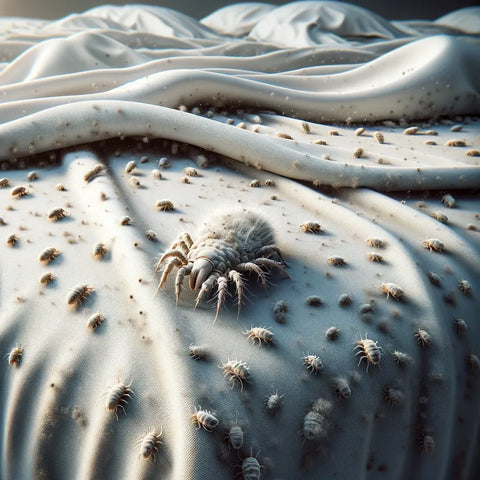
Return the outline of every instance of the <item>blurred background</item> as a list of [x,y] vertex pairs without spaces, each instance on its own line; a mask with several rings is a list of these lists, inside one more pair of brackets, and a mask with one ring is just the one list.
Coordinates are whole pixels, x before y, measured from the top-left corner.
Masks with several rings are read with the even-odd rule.
[[[414,0],[353,0],[349,2],[371,10],[390,20],[413,19],[425,19],[432,20],[452,11],[464,7],[478,5],[478,1],[472,0],[428,0],[424,1]],[[66,0],[0,0],[0,16],[18,16],[49,19],[59,18],[72,13],[79,13],[95,6],[105,4],[120,5],[136,3],[131,1]],[[138,3],[168,7],[189,15],[195,18],[200,19],[217,9],[237,2],[233,1],[207,0],[145,0]],[[274,0],[265,3],[281,5],[291,2]]]

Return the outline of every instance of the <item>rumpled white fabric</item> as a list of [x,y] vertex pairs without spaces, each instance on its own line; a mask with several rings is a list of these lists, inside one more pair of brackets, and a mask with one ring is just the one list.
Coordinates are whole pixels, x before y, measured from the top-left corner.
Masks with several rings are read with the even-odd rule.
[[[1,479],[249,478],[241,465],[250,455],[259,459],[261,479],[359,478],[477,479],[480,411],[478,298],[480,290],[479,162],[480,138],[480,6],[459,10],[434,21],[391,21],[345,2],[304,1],[278,7],[261,2],[241,3],[220,9],[199,21],[170,9],[143,5],[103,6],[53,21],[16,18],[0,19],[0,167],[11,185],[0,189],[0,228],[6,237],[16,232],[18,243],[1,246],[0,297],[0,354],[20,345],[25,350],[18,368],[5,361],[0,371]],[[173,278],[157,293],[156,263],[182,230],[194,234],[213,210],[241,207],[262,212],[275,228],[277,242],[287,259],[289,280],[280,273],[270,275],[267,295],[251,278],[245,290],[246,299],[238,318],[233,291],[215,324],[211,304],[194,309],[195,297],[185,286],[179,305],[175,305]],[[332,410],[317,441],[304,438],[304,417],[319,397],[332,403]],[[218,367],[234,358],[249,363],[252,379],[243,389],[231,386]],[[355,357],[354,342],[366,337],[378,342],[383,354],[379,368]],[[132,396],[116,416],[104,409],[110,386],[131,383]],[[96,292],[75,311],[65,307],[66,294],[77,284],[92,284]],[[195,429],[190,418],[200,406],[215,413],[220,424],[213,432]],[[242,332],[254,326],[270,327],[275,333],[274,346],[252,345]],[[150,431],[162,434],[155,462],[141,457],[142,437]],[[383,262],[368,261],[368,237],[384,240]],[[228,429],[239,424],[245,432],[244,446],[237,452],[228,442]],[[404,302],[385,297],[379,289],[384,283],[400,285],[406,293]],[[209,361],[195,361],[186,354],[190,343],[208,346]],[[277,391],[283,401],[277,416],[265,412],[265,398]],[[317,376],[305,368],[304,357],[319,354],[324,368]],[[53,246],[63,253],[49,265],[37,261],[41,250]],[[96,310],[106,315],[104,323],[93,334],[84,324]],[[287,301],[286,323],[276,323],[272,306],[279,300]],[[104,260],[93,260],[91,247],[101,240],[109,250]],[[351,397],[338,399],[338,377],[350,382]],[[49,210],[64,207],[69,216],[56,222],[47,221]],[[94,181],[84,182],[84,175],[100,162],[106,168]],[[402,368],[392,360],[394,351],[407,353],[412,362]],[[154,207],[160,198],[174,202],[174,212],[160,212]],[[322,225],[319,234],[304,233],[300,226],[311,220]],[[48,270],[57,278],[49,287],[41,286],[37,280]],[[423,349],[414,333],[422,328],[432,341]],[[322,296],[323,306],[314,309],[306,299],[312,295]],[[16,200],[9,192],[21,185],[30,193]],[[326,340],[325,329],[338,326],[339,339]],[[428,250],[433,238],[441,240],[445,251]],[[335,267],[326,260],[337,254],[347,265]],[[399,404],[389,397],[389,388],[401,392]],[[185,167],[196,167],[199,177],[186,176]],[[39,180],[25,180],[32,169],[38,170]],[[352,303],[339,305],[340,294],[348,294]],[[403,135],[404,128],[418,126],[417,134]],[[446,206],[445,194],[456,198],[453,208]],[[131,175],[124,170],[130,160],[137,162]],[[127,214],[134,222],[128,227],[119,222]],[[428,280],[431,271],[439,277],[439,286]],[[156,231],[155,243],[145,236],[148,230]],[[158,162],[168,157],[170,169]],[[465,279],[472,290],[459,288]]]
[[[233,105],[276,112],[283,115],[319,122],[359,122],[385,120],[424,120],[446,115],[479,113],[479,40],[472,36],[444,34],[440,23],[433,24],[436,35],[412,32],[412,25],[408,26],[409,35],[385,20],[361,8],[334,2],[295,2],[275,9],[264,5],[250,4],[227,7],[207,17],[204,24],[162,7],[101,7],[54,22],[29,23],[15,22],[4,28],[2,47],[5,53],[12,49],[17,55],[0,73],[2,88],[0,157],[23,156],[78,143],[72,129],[65,129],[61,139],[44,134],[49,120],[64,114],[67,125],[76,120],[86,126],[86,102],[127,101],[135,116],[155,119],[155,124],[170,123],[171,108],[209,104],[227,107]],[[351,185],[351,177],[360,178],[359,186],[376,187],[380,175],[391,189],[413,188],[417,172],[377,166],[372,180],[370,171],[353,171],[351,176],[334,167],[333,178],[343,175],[345,185]],[[333,184],[328,172],[332,167],[315,157],[314,173],[288,172],[289,176],[305,180],[325,176],[323,183]],[[434,180],[440,173],[426,171],[423,187],[460,186]],[[478,171],[467,167],[458,174],[468,178],[468,186],[478,185]],[[213,32],[225,17],[224,26],[231,26],[235,39]],[[243,132],[234,132],[226,125],[215,125],[229,137],[243,142]],[[237,149],[232,144],[214,142],[209,149],[222,153]],[[131,122],[125,120],[118,128],[126,135],[137,135]],[[109,138],[114,134],[100,126],[95,139]],[[271,151],[270,140],[263,142],[258,137],[254,143]],[[30,140],[23,134],[28,127],[30,136],[43,138],[41,142]],[[151,135],[173,137],[161,128]],[[285,163],[280,161],[277,172],[285,175]],[[18,42],[24,42],[24,52],[18,56]],[[79,102],[78,110],[61,108]],[[191,143],[205,148],[200,139],[192,139]],[[471,16],[479,10],[468,9],[464,14]],[[235,14],[243,5],[245,16]],[[189,113],[182,112],[176,116],[190,117]],[[82,135],[82,141],[88,141],[88,135]]]

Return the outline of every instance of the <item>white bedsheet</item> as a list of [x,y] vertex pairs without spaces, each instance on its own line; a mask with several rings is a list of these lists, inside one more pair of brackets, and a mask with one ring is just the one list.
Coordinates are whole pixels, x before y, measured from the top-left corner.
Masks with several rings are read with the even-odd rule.
[[[200,21],[166,8],[139,5],[99,7],[55,21],[9,18],[0,20],[0,163],[7,186],[0,188],[0,230],[6,238],[16,233],[18,242],[0,247],[0,354],[20,346],[24,351],[17,368],[5,361],[0,369],[1,479],[239,478],[245,458],[257,457],[262,479],[366,478],[473,479],[478,473],[480,374],[480,326],[478,319],[480,283],[480,152],[479,7],[461,10],[431,22],[390,22],[366,10],[345,3],[311,1],[277,7],[261,3],[238,4],[217,11]],[[165,287],[155,292],[161,277],[153,272],[159,259],[181,232],[188,231],[195,242],[199,226],[218,209],[227,211],[238,207],[261,212],[274,228],[277,243],[287,260],[289,279],[280,272],[270,272],[266,293],[253,274],[244,288],[246,298],[238,315],[234,287],[214,323],[216,295],[194,308],[196,293],[185,287],[177,306],[174,293],[175,268]],[[304,418],[320,397],[332,405],[317,439],[305,435]],[[231,359],[248,363],[252,379],[243,389],[231,386],[219,367]],[[121,381],[134,392],[116,416],[106,409],[109,387]],[[366,337],[376,342],[383,352],[379,366],[355,356],[354,343]],[[91,285],[96,291],[76,309],[66,308],[68,291],[77,284]],[[200,406],[214,413],[220,424],[211,432],[192,426],[192,415]],[[162,432],[155,463],[141,456],[142,434]],[[274,331],[275,345],[255,345],[242,333],[253,327],[266,327]],[[235,451],[228,441],[228,430],[240,424],[245,436],[243,447]],[[191,343],[208,347],[208,360],[194,360],[186,353]],[[324,367],[316,376],[303,365],[307,355],[319,355]],[[278,391],[282,405],[275,416],[266,412],[265,399]],[[404,301],[385,296],[381,287],[392,283],[404,289]],[[350,385],[351,396],[340,399],[333,388],[341,377]],[[47,266],[37,258],[49,246],[62,253]],[[93,333],[85,324],[96,311],[106,318]],[[95,261],[91,250],[98,241],[106,244],[107,256]],[[273,314],[274,305],[282,299],[289,305],[283,320]],[[83,177],[99,162],[105,169],[89,183]],[[171,200],[175,210],[166,213],[155,208],[158,200]],[[407,354],[410,362],[402,368],[393,360],[396,350]],[[47,218],[53,208],[64,208],[66,217],[53,222]],[[301,223],[320,223],[319,233],[303,233]],[[339,328],[340,336],[332,342],[324,334],[331,325]],[[431,335],[427,346],[418,343],[418,328]],[[385,242],[380,250],[365,244],[372,236]],[[46,287],[38,281],[48,271],[56,278]],[[14,199],[12,190],[23,185],[29,194]],[[312,294],[322,298],[322,307],[310,306]],[[332,256],[344,258],[345,265],[331,265]],[[186,167],[195,168],[199,176],[186,176]],[[137,162],[131,173],[124,172],[129,161]],[[133,225],[120,225],[127,214]],[[26,180],[33,169],[40,178]],[[145,233],[155,231],[155,242]]]

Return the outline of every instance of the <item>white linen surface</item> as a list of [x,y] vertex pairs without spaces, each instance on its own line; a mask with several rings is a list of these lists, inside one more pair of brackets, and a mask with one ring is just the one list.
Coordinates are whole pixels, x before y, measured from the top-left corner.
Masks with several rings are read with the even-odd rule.
[[[24,353],[17,368],[5,361],[0,371],[1,479],[260,478],[246,475],[245,460],[252,456],[259,460],[261,479],[477,478],[480,410],[478,297],[480,293],[480,120],[480,6],[457,11],[431,22],[390,22],[369,11],[341,2],[305,1],[277,7],[259,2],[226,6],[199,21],[169,9],[143,5],[103,6],[53,21],[4,17],[0,22],[0,165],[6,178],[0,189],[0,231],[18,238],[0,247],[0,353],[20,346]],[[216,296],[194,309],[195,295],[186,288],[175,306],[174,268],[165,287],[157,291],[156,263],[182,230],[193,236],[213,211],[240,207],[260,212],[272,223],[290,278],[277,271],[268,276],[267,294],[252,274],[245,284],[245,301],[237,317],[234,288],[214,323]],[[243,388],[231,385],[218,367],[232,359],[249,364],[252,378]],[[320,397],[331,405],[316,438],[306,438],[304,420]],[[379,366],[355,356],[355,342],[366,337],[377,342],[382,354]],[[111,386],[122,382],[134,391],[116,415],[106,409]],[[192,415],[199,407],[212,411],[220,424],[211,432],[191,426]],[[253,345],[243,333],[252,327],[268,327],[275,333],[275,345]],[[75,311],[65,305],[68,291],[79,283],[96,289]],[[162,433],[154,461],[141,455],[145,433]],[[228,441],[228,430],[239,424],[245,433],[244,446],[236,451]],[[186,354],[191,343],[208,347],[208,360],[196,361]],[[265,398],[277,392],[282,404],[276,416],[266,412]],[[381,291],[383,284],[401,286],[406,298],[399,302]],[[39,253],[52,246],[62,253],[47,266],[38,261]],[[319,355],[324,369],[317,375],[306,369],[305,357]],[[106,318],[94,333],[85,326],[89,317],[98,311]],[[92,246],[101,240],[108,251],[102,260],[93,259]],[[53,207],[66,209],[66,217],[50,222],[47,216]],[[172,201],[175,210],[166,213],[154,207],[159,199]],[[104,169],[88,183],[83,177],[99,162]],[[279,299],[289,304],[282,318],[272,313]],[[300,224],[319,222],[320,232],[304,233]],[[369,236],[384,240],[383,250],[365,245]],[[393,361],[396,350],[409,355],[403,368]],[[341,398],[339,377],[350,385],[351,395]],[[331,325],[340,329],[335,342],[324,335]],[[48,286],[38,281],[49,270],[56,279]],[[419,328],[431,336],[424,348],[419,342]],[[11,189],[24,186],[28,194],[15,199]],[[344,265],[332,266],[332,256],[343,257]],[[311,295],[321,296],[322,305],[315,309]],[[127,227],[119,221],[127,214],[134,221]],[[124,171],[129,160],[137,162],[131,172]],[[198,176],[187,176],[186,167],[197,169]],[[36,169],[39,179],[26,175]]]

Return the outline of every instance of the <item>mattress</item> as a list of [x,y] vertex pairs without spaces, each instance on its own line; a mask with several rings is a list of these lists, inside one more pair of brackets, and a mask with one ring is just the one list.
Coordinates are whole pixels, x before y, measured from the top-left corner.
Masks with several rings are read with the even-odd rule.
[[480,7],[460,9],[433,21],[390,21],[360,7],[341,2],[300,1],[278,7],[265,3],[241,3],[224,7],[199,20],[170,9],[144,5],[102,6],[52,21],[9,17],[0,20],[0,229],[6,242],[0,246],[0,353],[5,356],[0,372],[1,478],[6,479],[271,479],[478,478],[480,375],[480,164]]

